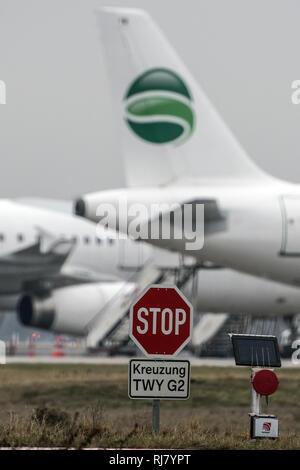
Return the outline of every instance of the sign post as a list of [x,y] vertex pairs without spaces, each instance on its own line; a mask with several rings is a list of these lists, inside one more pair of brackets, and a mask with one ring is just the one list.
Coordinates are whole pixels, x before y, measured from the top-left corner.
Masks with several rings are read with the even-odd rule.
[[173,357],[179,353],[191,339],[193,324],[193,307],[176,286],[151,285],[135,302],[130,309],[130,337],[144,354],[149,358],[130,360],[129,371],[129,397],[133,399],[152,399],[152,425],[154,433],[159,433],[160,423],[160,399],[185,399],[189,398],[190,374],[190,363],[186,360],[174,360]]
[[152,402],[152,426],[154,433],[159,434],[160,426],[160,400],[158,399],[154,399]]
[[278,438],[278,420],[276,416],[268,414],[262,414],[261,409],[261,397],[265,395],[267,402],[269,396],[276,392],[279,383],[276,375],[271,367],[280,367],[281,363],[277,339],[275,336],[265,335],[230,334],[235,358],[236,365],[251,366],[252,370],[251,375],[251,412],[249,413],[250,419],[250,438],[254,439],[259,438]]

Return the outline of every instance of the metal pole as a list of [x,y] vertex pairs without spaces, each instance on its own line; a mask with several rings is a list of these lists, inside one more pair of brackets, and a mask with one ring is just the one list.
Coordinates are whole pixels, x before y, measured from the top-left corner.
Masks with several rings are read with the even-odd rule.
[[159,434],[160,426],[160,400],[158,399],[154,399],[152,402],[152,424],[153,432],[157,434]]
[[254,377],[256,371],[252,370],[251,377],[251,414],[255,415],[259,415],[260,413],[260,405],[261,397],[255,390],[252,384],[252,381]]

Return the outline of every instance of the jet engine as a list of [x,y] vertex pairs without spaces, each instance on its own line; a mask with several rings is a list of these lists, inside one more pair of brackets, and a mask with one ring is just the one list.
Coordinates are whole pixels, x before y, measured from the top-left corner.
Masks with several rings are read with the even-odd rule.
[[24,325],[50,330],[56,333],[82,336],[86,335],[89,324],[103,311],[116,296],[120,296],[125,298],[132,293],[133,285],[129,283],[119,282],[101,282],[69,286],[55,289],[46,295],[28,294],[23,295],[19,302],[17,311],[20,322]]

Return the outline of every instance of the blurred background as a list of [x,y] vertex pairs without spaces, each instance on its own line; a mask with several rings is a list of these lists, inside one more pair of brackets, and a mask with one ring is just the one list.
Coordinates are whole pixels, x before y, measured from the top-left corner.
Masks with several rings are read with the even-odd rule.
[[[163,0],[99,1],[89,0],[0,0],[0,79],[5,81],[7,89],[7,105],[0,105],[0,197],[34,196],[64,199],[72,199],[79,194],[124,185],[122,164],[114,136],[114,129],[109,90],[94,10],[103,5],[145,8],[154,17],[241,143],[256,162],[272,175],[300,183],[300,143],[299,139],[300,105],[291,104],[292,82],[300,77],[300,68],[297,51],[300,35],[299,25],[300,3],[295,0],[253,0],[247,3],[236,0]],[[12,343],[20,341],[29,345],[34,331],[19,326],[15,317],[6,315],[3,319],[0,334],[2,338]],[[272,320],[268,328],[278,329],[283,345],[288,344],[291,332],[291,324],[281,320],[272,326]],[[206,346],[210,354],[218,354],[226,329],[225,322],[215,337],[210,339]],[[41,331],[38,340],[53,343],[54,336]],[[223,346],[224,354],[232,353]],[[239,322],[238,317],[226,321]]]
[[232,130],[254,160],[275,176],[299,182],[300,154],[299,130],[300,106],[291,103],[291,82],[300,78],[300,67],[297,53],[300,36],[299,24],[300,4],[295,0],[254,0],[248,3],[237,0],[163,0],[113,0],[0,0],[0,79],[5,81],[7,86],[7,105],[0,105],[0,149],[2,168],[0,175],[0,197],[37,196],[60,198],[72,198],[78,194],[123,185],[122,165],[115,142],[108,84],[103,61],[98,29],[94,12],[97,7],[105,5],[146,8],[156,20]]

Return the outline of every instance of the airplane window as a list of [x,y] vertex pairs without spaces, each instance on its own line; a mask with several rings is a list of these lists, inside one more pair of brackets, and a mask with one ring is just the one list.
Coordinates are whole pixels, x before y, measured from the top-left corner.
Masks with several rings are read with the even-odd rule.
[[17,240],[18,242],[22,242],[24,239],[24,238],[23,234],[19,233],[18,235],[17,233]]
[[89,244],[90,242],[90,240],[89,236],[85,236],[84,238],[84,242],[85,244]]
[[114,239],[110,239],[109,237],[108,242],[111,246],[114,242]]
[[4,234],[0,234],[0,241],[4,241],[5,237]]
[[102,242],[102,240],[100,238],[96,237],[96,242],[99,246]]
[[76,243],[77,241],[77,236],[74,236],[71,238],[72,242]]

